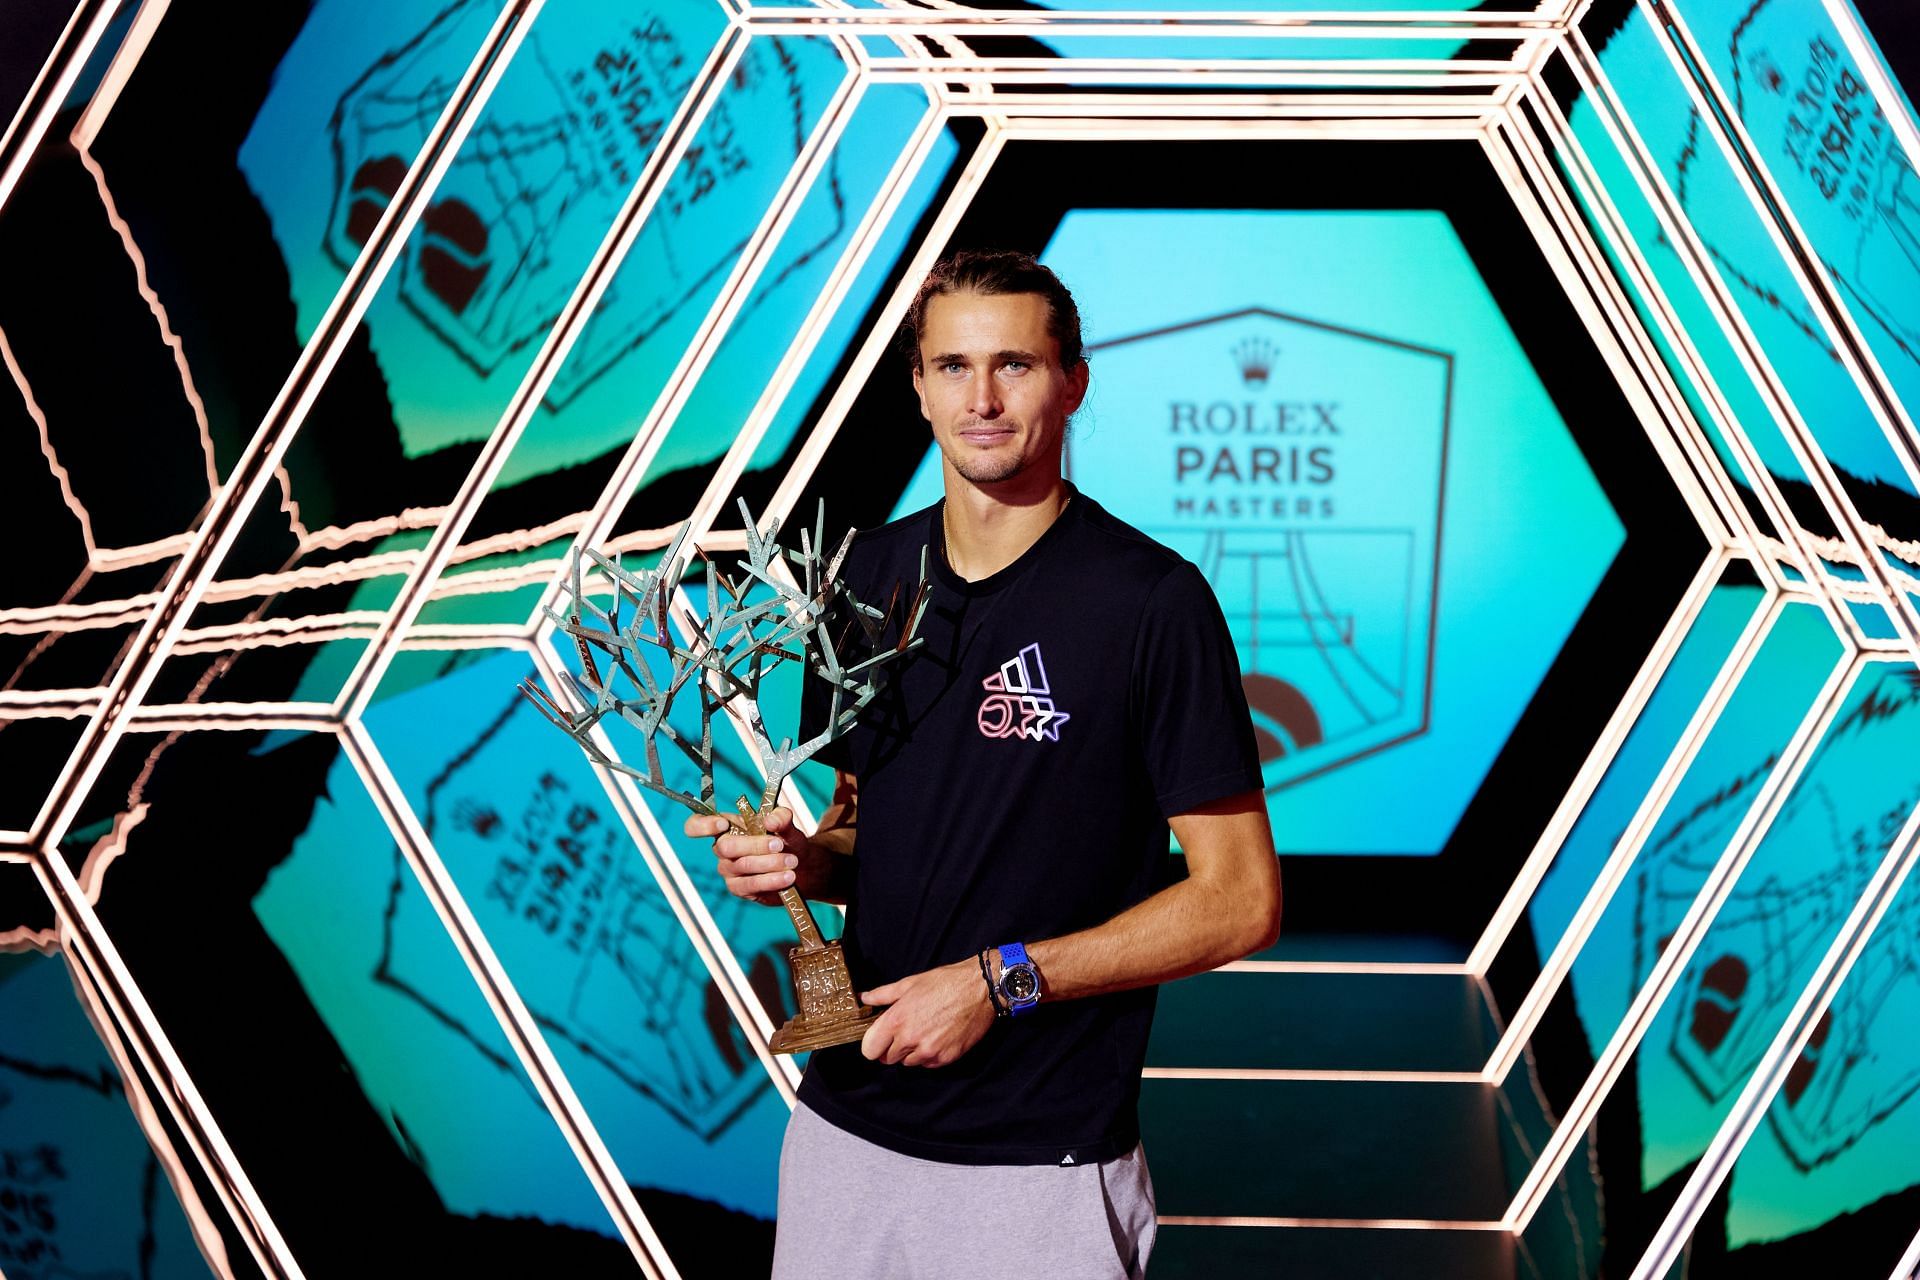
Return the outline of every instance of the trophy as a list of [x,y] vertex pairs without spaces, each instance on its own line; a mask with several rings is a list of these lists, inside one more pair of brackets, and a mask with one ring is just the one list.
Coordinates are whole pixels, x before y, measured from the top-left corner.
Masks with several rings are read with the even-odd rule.
[[[582,665],[550,694],[528,679],[520,690],[595,763],[705,815],[726,816],[737,832],[758,835],[787,775],[819,749],[847,732],[878,691],[882,668],[920,645],[916,634],[930,593],[923,547],[918,582],[893,644],[882,646],[903,592],[897,583],[885,611],[858,600],[837,574],[855,533],[850,529],[830,557],[825,554],[823,503],[811,539],[803,526],[798,552],[777,546],[778,519],[761,535],[742,500],[747,549],[737,580],[721,571],[706,554],[705,618],[681,608],[689,640],[682,644],[673,631],[669,605],[684,574],[682,550],[690,524],[681,526],[656,567],[636,575],[595,550],[577,547],[571,561],[565,614],[549,608],[546,615],[573,640]],[[790,886],[779,895],[800,940],[789,952],[799,1012],[770,1041],[774,1053],[795,1053],[860,1039],[879,1011],[859,1003],[839,941],[824,941],[803,895]],[[803,663],[803,679],[824,679],[832,686],[825,728],[808,742],[772,741],[759,706],[763,679],[784,660]],[[745,728],[768,780],[757,807],[743,794],[729,813],[714,805],[712,721],[717,713],[731,713]],[[610,714],[639,730],[644,748],[644,769],[610,757],[594,740],[593,730]],[[668,786],[661,762],[662,737],[701,770],[698,796]],[[670,707],[690,684],[699,693],[700,733],[697,742],[669,722]],[[588,598],[587,562],[612,583],[613,608],[604,611]],[[830,614],[846,618],[838,638],[831,633]],[[774,571],[782,560],[791,565],[791,578]],[[756,603],[748,600],[758,587],[768,589]],[[667,670],[658,676],[649,654]]]

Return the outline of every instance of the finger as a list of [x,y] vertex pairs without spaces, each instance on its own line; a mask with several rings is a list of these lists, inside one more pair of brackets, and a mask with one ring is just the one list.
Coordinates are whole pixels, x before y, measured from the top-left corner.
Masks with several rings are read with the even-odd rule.
[[888,1052],[891,1041],[891,1028],[887,1019],[883,1017],[877,1020],[868,1028],[861,1041],[861,1053],[870,1060],[880,1060]]
[[770,854],[755,854],[744,857],[719,859],[723,876],[732,876],[770,874],[797,868],[797,859],[792,855]]
[[790,870],[770,874],[729,878],[726,882],[729,891],[737,896],[749,897],[759,893],[775,893],[794,884],[794,875]]
[[785,852],[785,841],[760,835],[739,835],[723,836],[715,842],[716,852],[726,857],[738,857],[754,854]]
[[899,991],[900,983],[890,983],[859,994],[858,998],[862,1004],[877,1006],[890,1005],[899,998],[901,992]]
[[792,827],[792,812],[784,807],[775,807],[762,816],[762,826],[770,833],[781,833],[789,831]]
[[697,838],[709,837],[720,834],[730,829],[730,825],[725,818],[714,815],[696,814],[688,815],[682,827],[687,836]]

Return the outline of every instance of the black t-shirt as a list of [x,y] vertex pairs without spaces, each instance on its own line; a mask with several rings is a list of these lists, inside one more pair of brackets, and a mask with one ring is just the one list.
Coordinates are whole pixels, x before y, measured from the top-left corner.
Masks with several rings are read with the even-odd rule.
[[[884,609],[896,582],[908,599],[926,546],[932,587],[918,650],[887,665],[884,686],[850,732],[817,755],[859,780],[855,875],[843,941],[858,991],[1015,942],[1031,943],[1100,924],[1167,884],[1172,866],[1168,817],[1263,784],[1233,641],[1209,584],[1193,565],[1069,487],[1073,497],[1056,521],[1014,563],[976,583],[960,579],[946,563],[938,504],[857,535],[841,572],[858,599]],[[1138,1140],[1136,1107],[1156,989],[1052,1001],[996,1023],[973,1049],[946,1068],[888,1065],[864,1059],[856,1042],[813,1052],[799,1097],[838,1126],[905,1155],[966,1164],[1084,1163],[1124,1153]],[[812,675],[804,683],[801,741],[825,725],[828,685]]]

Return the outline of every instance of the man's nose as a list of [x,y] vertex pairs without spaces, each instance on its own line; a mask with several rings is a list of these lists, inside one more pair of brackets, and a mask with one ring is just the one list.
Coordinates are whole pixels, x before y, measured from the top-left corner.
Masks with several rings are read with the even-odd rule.
[[990,374],[969,380],[968,411],[976,417],[989,420],[998,417],[1002,407],[995,378]]

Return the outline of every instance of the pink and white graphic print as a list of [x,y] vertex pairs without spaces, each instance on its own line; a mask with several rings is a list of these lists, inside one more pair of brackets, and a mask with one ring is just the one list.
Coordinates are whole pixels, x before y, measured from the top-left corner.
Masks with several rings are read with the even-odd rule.
[[982,682],[989,693],[979,708],[977,722],[982,734],[990,738],[1022,737],[1037,741],[1044,739],[1058,741],[1060,726],[1070,719],[1070,715],[1055,708],[1039,645],[1035,643],[1026,646]]

